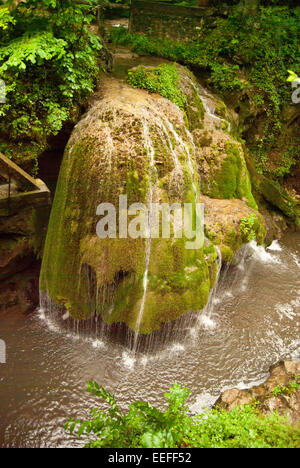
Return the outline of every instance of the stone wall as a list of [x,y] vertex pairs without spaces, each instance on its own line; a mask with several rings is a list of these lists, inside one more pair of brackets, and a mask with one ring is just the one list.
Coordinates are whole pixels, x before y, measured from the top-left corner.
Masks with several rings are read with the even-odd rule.
[[147,2],[136,0],[132,1],[130,24],[130,32],[137,33],[145,33],[160,38],[184,42],[195,40],[200,33],[202,24],[214,20],[215,9],[206,7],[204,8],[197,8],[166,5],[158,2]]

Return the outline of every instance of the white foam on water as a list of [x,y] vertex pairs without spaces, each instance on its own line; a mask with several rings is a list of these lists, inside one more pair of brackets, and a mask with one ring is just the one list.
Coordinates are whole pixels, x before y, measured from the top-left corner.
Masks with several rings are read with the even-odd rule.
[[300,268],[300,261],[297,254],[293,253],[291,255],[294,261],[298,268]]
[[250,272],[248,271],[244,276],[243,281],[242,279],[241,290],[243,292],[247,291],[248,287]]
[[103,348],[104,346],[104,342],[100,340],[96,339],[97,340],[93,340],[92,343],[92,347],[96,349]]
[[280,245],[278,240],[274,240],[270,246],[266,248],[268,249],[266,250],[274,251],[282,252],[280,251],[282,251],[282,247]]
[[38,315],[39,319],[45,322],[49,330],[53,332],[61,334],[63,333],[61,329],[58,325],[57,323],[53,322],[50,318],[46,316],[45,311],[43,308],[39,308],[41,309],[38,309]]
[[204,327],[202,328],[208,329],[212,329],[216,328],[216,322],[213,320],[208,316],[203,314],[199,319],[199,323]]
[[40,308],[38,310],[38,318],[45,323],[49,331],[53,332],[57,334],[62,335],[66,337],[76,341],[80,339],[80,335],[74,332],[67,332],[64,328],[60,326],[58,322],[57,322],[49,316],[46,315],[45,310],[46,309]]
[[143,356],[141,359],[141,364],[144,366],[146,366],[149,361],[149,358],[147,356]]
[[38,315],[40,319],[44,321],[45,320],[46,320],[45,310],[43,308],[39,308],[41,309],[38,309]]
[[253,253],[253,258],[257,261],[268,264],[281,264],[281,262],[279,258],[275,255],[267,251],[263,246],[259,246],[256,242],[257,241],[253,241],[249,243],[249,247],[252,249]]
[[192,339],[195,339],[197,337],[198,331],[197,327],[194,327],[190,328],[189,332]]
[[218,398],[217,396],[206,392],[202,392],[204,393],[199,394],[196,396],[196,400],[193,404],[189,405],[190,410],[194,413],[198,413],[199,414],[211,408],[216,402]]
[[223,297],[226,298],[233,298],[233,293],[230,291],[226,291],[225,293],[224,291]]
[[281,321],[285,317],[291,320],[293,320],[299,315],[300,307],[300,292],[299,290],[297,297],[289,302],[290,303],[282,304],[277,304],[275,309],[276,311],[279,315]]
[[217,305],[221,303],[221,298],[219,298],[215,297],[212,302],[214,304],[212,305]]
[[258,386],[264,383],[268,377],[269,375],[269,373],[268,372],[263,378],[246,383],[243,381],[240,382],[234,387],[240,390],[247,390],[254,387]]
[[62,317],[64,321],[70,318],[70,315],[68,311],[62,316],[64,317]]
[[290,355],[290,359],[294,361],[300,361],[300,339],[297,339],[292,342],[290,346],[291,351]]
[[123,364],[127,369],[131,370],[134,368],[136,360],[136,358],[127,352],[123,352],[122,355],[122,360]]
[[170,348],[170,352],[172,353],[176,353],[185,351],[185,347],[182,344],[178,343],[174,343]]
[[229,290],[227,290],[220,295],[213,298],[212,303],[213,305],[217,305],[221,304],[224,300],[229,299],[234,297],[233,293]]

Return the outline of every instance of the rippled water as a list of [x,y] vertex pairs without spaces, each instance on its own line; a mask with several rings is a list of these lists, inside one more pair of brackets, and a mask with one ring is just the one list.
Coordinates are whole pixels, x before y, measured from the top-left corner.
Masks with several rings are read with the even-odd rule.
[[32,447],[79,446],[83,443],[63,432],[63,424],[70,417],[85,417],[96,399],[85,393],[86,381],[93,378],[116,394],[118,401],[124,406],[135,399],[146,399],[157,405],[163,405],[163,394],[176,381],[191,389],[190,405],[194,411],[199,411],[203,405],[212,403],[225,388],[236,386],[248,387],[267,378],[269,366],[282,358],[300,359],[300,235],[292,233],[279,242],[275,242],[267,251],[255,247],[252,257],[244,260],[239,266],[222,273],[220,285],[211,311],[201,316],[198,326],[191,329],[188,337],[181,342],[171,344],[162,351],[146,356],[138,355],[136,360],[121,346],[91,339],[86,341],[58,328],[55,324],[49,322],[38,312],[27,317],[7,315],[0,318],[0,338],[5,340],[7,345],[7,365],[0,365],[0,447]]

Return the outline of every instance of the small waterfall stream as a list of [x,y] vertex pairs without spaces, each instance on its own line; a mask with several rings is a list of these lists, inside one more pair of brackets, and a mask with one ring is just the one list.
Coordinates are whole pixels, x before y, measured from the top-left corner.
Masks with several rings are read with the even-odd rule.
[[149,186],[148,207],[149,211],[148,212],[146,225],[147,233],[147,237],[146,242],[147,244],[146,249],[145,270],[143,280],[143,295],[136,325],[133,348],[134,354],[137,349],[137,344],[139,333],[144,311],[147,293],[148,279],[148,273],[151,251],[151,221],[153,213],[152,211],[153,195],[153,185],[152,178],[156,171],[155,166],[155,162],[154,158],[155,152],[149,133],[148,121],[144,120],[143,125],[144,136],[147,153],[150,157],[149,174]]
[[198,81],[197,86],[192,79],[189,81],[191,85],[195,90],[202,101],[204,109],[207,115],[212,119],[216,121],[226,123],[229,134],[231,131],[231,124],[227,120],[216,115],[215,110],[215,106],[210,103],[214,101],[214,99],[215,99],[213,95],[208,92]]

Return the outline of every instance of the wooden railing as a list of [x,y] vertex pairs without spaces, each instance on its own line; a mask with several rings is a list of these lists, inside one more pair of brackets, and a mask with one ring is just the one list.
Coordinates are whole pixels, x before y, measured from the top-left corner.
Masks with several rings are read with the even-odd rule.
[[45,183],[39,179],[35,179],[28,174],[3,154],[0,152],[0,176],[6,181],[5,185],[0,186],[0,215],[2,214],[6,215],[6,211],[9,210],[22,208],[27,205],[41,206],[42,205],[49,205],[51,202],[50,192]]

